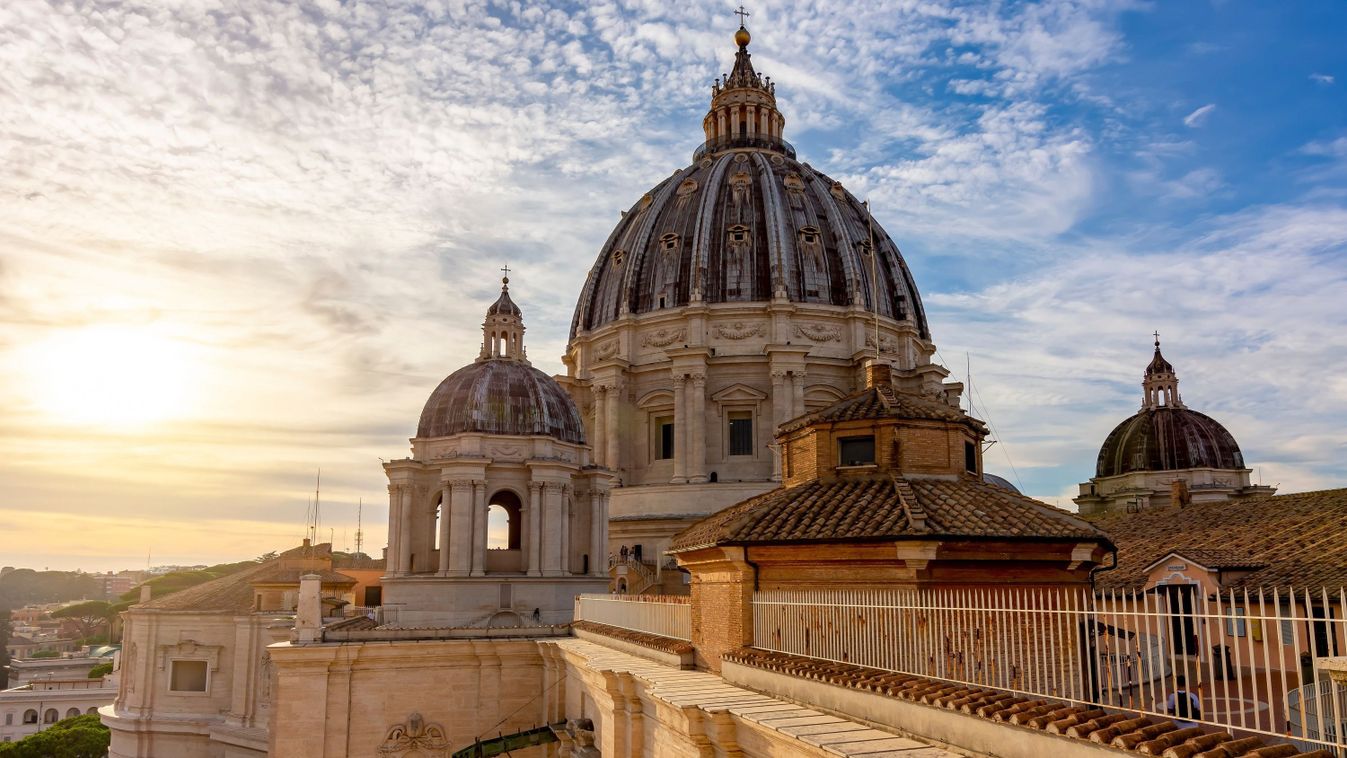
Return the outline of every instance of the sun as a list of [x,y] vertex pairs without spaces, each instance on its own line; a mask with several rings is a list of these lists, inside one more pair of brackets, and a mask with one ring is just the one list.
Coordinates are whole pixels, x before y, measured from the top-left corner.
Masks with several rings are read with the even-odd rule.
[[61,331],[31,346],[24,361],[36,407],[57,422],[119,428],[149,425],[179,416],[187,410],[189,395],[189,362],[185,345],[145,327],[96,326]]

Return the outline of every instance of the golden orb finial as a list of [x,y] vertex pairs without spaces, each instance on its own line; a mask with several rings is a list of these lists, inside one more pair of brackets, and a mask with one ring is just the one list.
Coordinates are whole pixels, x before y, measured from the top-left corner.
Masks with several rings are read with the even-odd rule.
[[741,26],[735,34],[735,41],[738,46],[742,47],[746,47],[751,40],[751,35],[745,27]]

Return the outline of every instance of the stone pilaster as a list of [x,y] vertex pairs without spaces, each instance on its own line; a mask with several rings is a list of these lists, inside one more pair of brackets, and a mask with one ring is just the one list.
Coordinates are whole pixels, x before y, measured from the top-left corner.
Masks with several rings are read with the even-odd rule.
[[484,568],[486,549],[487,523],[487,511],[485,487],[485,481],[473,481],[472,522],[471,576],[482,576],[486,574]]
[[452,498],[452,488],[449,482],[445,481],[441,483],[441,500],[439,510],[439,546],[438,567],[439,575],[448,576],[451,568],[450,560],[452,551],[451,546]]
[[706,409],[705,374],[690,374],[690,399],[688,412],[691,420],[690,428],[689,463],[687,470],[688,481],[695,483],[703,483],[707,481],[706,470],[706,431],[705,427]]
[[606,454],[605,465],[614,472],[618,472],[622,465],[621,435],[621,410],[620,405],[622,390],[620,382],[615,381],[604,386],[604,397],[606,404],[605,450]]
[[531,576],[542,576],[541,559],[541,553],[543,540],[542,497],[543,484],[539,482],[529,482],[530,497],[529,510],[529,543],[527,567],[527,573]]
[[590,572],[591,576],[601,577],[607,575],[607,492],[591,489],[589,494],[590,502]]
[[689,480],[687,475],[689,454],[688,445],[688,405],[686,395],[686,376],[680,373],[673,376],[674,412],[674,472],[671,483],[685,483]]
[[473,481],[469,479],[455,479],[450,482],[451,502],[450,554],[451,562],[449,571],[451,576],[468,576],[471,570],[473,543],[473,512],[472,508],[473,490]]

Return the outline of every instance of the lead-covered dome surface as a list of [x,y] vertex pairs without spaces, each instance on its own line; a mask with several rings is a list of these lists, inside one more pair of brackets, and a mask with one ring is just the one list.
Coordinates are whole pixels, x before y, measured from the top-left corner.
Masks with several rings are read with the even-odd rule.
[[916,285],[897,247],[880,226],[873,224],[873,240],[881,253],[875,267],[879,284],[875,304],[871,302],[870,220],[863,204],[830,177],[796,160],[784,141],[767,142],[756,149],[731,149],[700,156],[696,162],[661,182],[627,211],[603,247],[580,295],[570,336],[601,327],[626,313],[641,314],[700,301],[708,303],[767,302],[779,291],[791,302],[846,306],[854,304],[898,320],[912,320],[923,340],[930,336]]
[[503,357],[476,361],[456,371],[441,382],[431,395],[422,412],[418,426],[417,438],[434,438],[469,432],[504,435],[544,435],[569,443],[584,444],[584,428],[577,408],[566,392],[555,380],[523,361]]
[[1182,407],[1146,408],[1119,424],[1107,437],[1100,451],[1097,463],[1097,477],[1107,477],[1137,471],[1163,471],[1196,468],[1241,469],[1245,467],[1241,451],[1232,435],[1219,423],[1207,415]]

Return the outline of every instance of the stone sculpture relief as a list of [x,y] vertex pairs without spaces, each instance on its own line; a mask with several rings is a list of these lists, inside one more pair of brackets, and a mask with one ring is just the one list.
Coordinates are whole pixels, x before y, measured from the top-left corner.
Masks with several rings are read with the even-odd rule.
[[412,756],[428,758],[450,758],[450,745],[441,726],[434,724],[426,724],[419,713],[411,713],[406,724],[397,724],[390,728],[384,741],[378,749],[379,755],[391,758],[408,758]]
[[[832,324],[806,323],[796,324],[794,330],[795,336],[807,338],[815,342],[840,342],[843,337],[843,331],[841,326]],[[873,339],[870,340],[872,346]]]
[[685,329],[681,328],[671,328],[667,329],[660,329],[644,334],[641,339],[642,346],[651,347],[664,347],[674,343],[686,339],[686,334]]
[[723,324],[714,327],[714,333],[719,337],[735,341],[747,339],[756,336],[765,336],[765,326],[761,323],[737,321],[727,325]]

